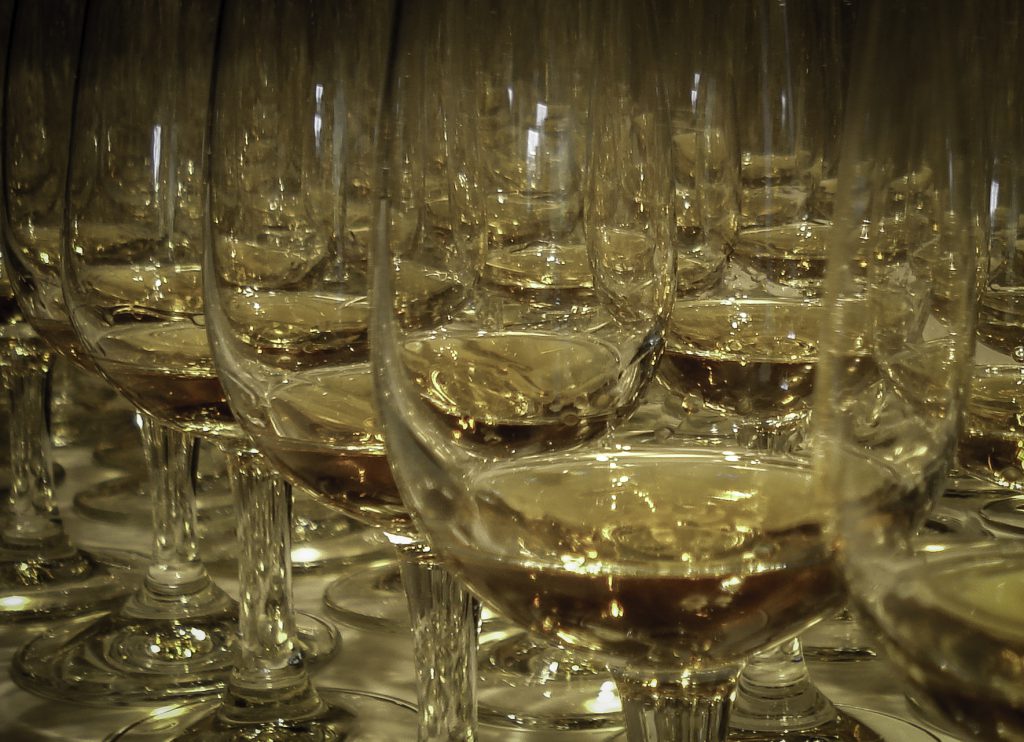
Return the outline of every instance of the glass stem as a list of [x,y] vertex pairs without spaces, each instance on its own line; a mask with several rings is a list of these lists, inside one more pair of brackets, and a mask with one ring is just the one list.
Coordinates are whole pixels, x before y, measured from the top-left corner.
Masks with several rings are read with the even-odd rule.
[[54,481],[52,455],[47,424],[47,376],[50,360],[49,351],[39,347],[39,343],[28,342],[7,353],[5,373],[9,392],[11,461],[12,481],[8,496],[9,519],[3,531],[4,541],[13,547],[45,544],[67,546],[54,501]]
[[151,492],[153,516],[153,548],[152,561],[145,579],[146,592],[155,599],[194,594],[213,586],[198,553],[196,502],[194,483],[197,448],[197,441],[193,436],[176,430],[148,415],[142,414],[142,436]]
[[813,729],[835,719],[836,712],[830,701],[819,691],[810,678],[803,656],[800,641],[798,637],[775,648],[759,653],[750,660],[739,677],[737,696],[731,712],[730,726],[735,729],[770,732],[796,731]]
[[635,673],[627,669],[613,671],[623,707],[628,742],[725,742],[728,735],[728,716],[739,668],[731,667],[712,671],[695,672],[687,674],[661,674]]
[[229,474],[238,517],[239,585],[239,653],[220,712],[221,717],[234,723],[256,723],[282,719],[298,721],[315,717],[326,708],[311,684],[297,637],[292,590],[291,557],[291,488],[256,451],[240,446],[227,451]]
[[476,653],[480,614],[479,602],[465,588],[460,581],[433,557],[429,550],[419,544],[400,544],[398,548],[401,575],[409,606],[414,646],[414,659],[417,677],[418,708],[420,713],[418,742],[471,742],[476,739]]

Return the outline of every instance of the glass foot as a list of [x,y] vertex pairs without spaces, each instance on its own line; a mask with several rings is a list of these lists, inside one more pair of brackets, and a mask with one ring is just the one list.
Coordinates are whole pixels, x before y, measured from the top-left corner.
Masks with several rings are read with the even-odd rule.
[[[336,511],[325,508],[306,498],[295,499],[292,521],[292,570],[294,574],[303,574],[350,564],[363,563],[390,553],[390,548],[380,543],[372,529],[345,517]],[[212,574],[237,577],[236,551],[233,530],[235,522],[229,519],[219,523],[220,534],[207,529],[201,543],[201,554]]]
[[[83,517],[119,525],[128,524],[150,528],[152,521],[152,502],[145,490],[145,479],[132,474],[104,481],[80,491],[73,497],[73,506],[76,512]],[[211,523],[216,523],[217,531],[229,531],[233,523],[233,502],[226,477],[200,479],[197,489],[197,511],[200,533],[210,529]]]
[[236,624],[233,610],[224,610],[218,614],[189,619],[142,619],[113,613],[89,622],[77,621],[34,638],[16,654],[11,667],[11,678],[24,689],[38,696],[93,705],[128,704],[179,699],[218,693],[223,687],[235,657]]
[[820,622],[802,634],[803,654],[806,660],[818,662],[858,662],[875,660],[879,654],[865,635],[855,617],[848,610],[843,610],[840,614]]
[[60,553],[43,555],[36,550],[0,549],[0,623],[43,620],[73,616],[109,609],[134,588],[137,582],[129,571],[114,569],[69,546]]
[[410,631],[408,606],[400,575],[398,564],[392,557],[354,565],[344,570],[325,590],[323,603],[330,616],[339,622],[369,631],[403,634]]
[[313,670],[325,663],[340,649],[342,640],[339,633],[331,624],[312,614],[301,611],[295,613],[297,640],[303,650],[303,655],[306,666]]
[[[940,738],[925,728],[906,720],[888,714],[859,707],[842,705],[836,708],[862,730],[870,730],[871,736],[853,736],[853,727],[849,727],[850,733],[843,736],[804,736],[800,733],[777,733],[773,736],[754,737],[738,736],[744,733],[730,731],[729,742],[743,742],[747,740],[786,742],[857,742],[872,740],[881,740],[881,742],[941,742]],[[613,737],[607,742],[625,742],[626,738],[624,732]]]
[[837,708],[835,715],[827,721],[812,728],[796,730],[750,730],[730,729],[729,742],[885,742],[886,738],[877,733],[868,725],[856,718],[845,713]]
[[499,618],[485,623],[478,648],[479,673],[477,686],[478,714],[481,723],[522,728],[560,730],[584,730],[622,726],[621,706],[613,679],[604,667],[596,667],[579,657],[559,649],[536,642],[525,632],[510,627]]
[[979,511],[980,517],[986,527],[997,535],[1024,536],[1024,496],[1014,496],[995,500],[984,505]]
[[133,427],[132,431],[119,431],[114,435],[105,436],[95,443],[92,453],[93,462],[99,467],[132,473],[142,476],[146,475],[145,461],[138,429]]
[[[200,617],[184,618],[141,618],[115,613],[90,621],[76,621],[35,638],[19,650],[12,663],[11,676],[18,685],[35,695],[91,705],[129,704],[192,698],[221,692],[236,658],[237,606],[226,600],[224,609]],[[298,637],[309,665],[313,667],[331,657],[339,646],[339,635],[329,624],[311,615],[300,613],[296,617]]]
[[317,692],[325,705],[321,713],[309,720],[289,722],[274,719],[257,728],[226,724],[217,718],[217,703],[194,703],[161,710],[109,737],[110,741],[137,742],[159,742],[200,739],[204,742],[255,740],[262,742],[295,742],[313,740],[328,742],[391,742],[416,739],[418,716],[413,706],[399,700],[369,693],[331,688],[318,688]]
[[[908,720],[884,713],[860,707],[843,705],[836,705],[839,711],[860,724],[865,728],[871,729],[877,737],[885,742],[940,742],[939,738],[931,731]],[[843,742],[861,739],[856,737],[842,737]]]
[[300,488],[296,488],[293,508],[292,527],[292,569],[299,573],[309,572],[335,565],[366,561],[388,555],[391,549],[380,542],[372,529],[348,518],[336,510],[323,506],[308,495]]

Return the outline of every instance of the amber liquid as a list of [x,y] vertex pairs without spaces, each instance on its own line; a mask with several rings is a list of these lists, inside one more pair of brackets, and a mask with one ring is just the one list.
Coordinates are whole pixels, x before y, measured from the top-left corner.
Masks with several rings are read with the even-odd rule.
[[322,501],[354,518],[389,531],[406,534],[411,531],[409,516],[401,501],[387,461],[383,441],[373,403],[373,377],[368,363],[333,368],[317,369],[290,374],[286,381],[271,388],[267,397],[267,424],[252,428],[258,443],[285,476],[309,489]]
[[839,601],[842,592],[830,541],[823,528],[828,509],[812,489],[809,466],[795,460],[766,461],[751,456],[667,449],[663,451],[571,454],[536,458],[482,472],[470,493],[475,513],[472,543],[452,543],[450,553],[469,585],[498,610],[520,624],[560,641],[638,666],[670,666],[729,663],[799,632]]
[[879,618],[893,659],[910,671],[912,682],[940,711],[981,740],[1024,740],[1024,621],[1020,609],[1024,586],[1024,553],[1005,545],[983,552],[976,548],[948,551],[908,571],[881,606]]
[[976,366],[972,378],[965,419],[965,426],[958,443],[957,461],[960,467],[984,479],[1017,489],[1024,489],[1024,427],[1021,420],[1021,413],[1024,408],[1024,371],[1020,367],[1008,366],[985,367]]
[[793,300],[708,300],[677,302],[673,313],[664,360],[664,376],[676,391],[697,395],[709,406],[732,413],[761,416],[777,416],[808,410],[814,386],[814,375],[817,359],[817,333],[823,315],[821,305]]
[[603,432],[617,411],[619,375],[618,353],[612,346],[588,335],[506,331],[479,335],[470,333],[427,336],[407,342],[403,356],[409,377],[454,438],[460,441],[522,453],[586,440]]
[[94,356],[97,366],[133,404],[162,421],[198,435],[217,436],[235,436],[240,435],[213,366],[204,328],[187,320],[167,322],[137,322],[116,327],[108,331],[97,343],[98,351]]

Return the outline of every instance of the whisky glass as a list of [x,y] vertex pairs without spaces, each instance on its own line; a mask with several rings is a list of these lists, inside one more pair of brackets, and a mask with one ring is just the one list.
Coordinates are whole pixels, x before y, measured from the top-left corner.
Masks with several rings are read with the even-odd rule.
[[[41,695],[94,704],[128,703],[218,694],[238,664],[251,656],[252,627],[247,626],[239,642],[237,604],[212,581],[197,553],[194,502],[195,433],[215,437],[227,448],[239,447],[238,468],[256,467],[232,421],[212,367],[202,319],[201,283],[203,166],[207,107],[218,7],[203,2],[127,3],[92,2],[86,15],[71,132],[63,241],[60,254],[61,288],[78,346],[99,371],[141,411],[153,502],[153,559],[140,586],[107,617],[55,630],[30,641],[16,656],[12,672],[18,684]],[[334,632],[320,624],[299,650],[294,638],[279,551],[266,543],[275,530],[256,527],[249,499],[242,530],[252,544],[263,544],[265,574],[242,558],[243,617],[267,614],[253,597],[271,593],[282,640],[301,674],[304,660],[332,651]],[[245,497],[273,495],[272,487],[240,488]]]
[[[951,537],[920,528],[943,492],[953,458],[973,364],[976,314],[984,311],[977,297],[978,233],[992,198],[985,156],[1003,112],[1016,108],[1017,65],[997,65],[1001,52],[1020,55],[1017,5],[990,5],[981,10],[955,3],[911,3],[866,6],[863,36],[854,53],[835,211],[836,245],[827,268],[826,299],[835,309],[821,341],[814,435],[819,444],[818,487],[837,498],[836,527],[853,604],[876,633],[881,646],[904,672],[916,701],[934,706],[979,740],[1015,739],[1022,734],[1020,697],[1016,690],[1017,671],[1008,660],[1019,650],[1023,628],[1013,605],[1023,571],[1018,543],[966,531]],[[878,370],[869,384],[855,369],[859,357]],[[974,57],[957,53],[984,38]],[[987,115],[975,118],[966,114],[981,105]]]
[[[97,704],[122,703],[219,693],[233,662],[237,626],[234,603],[210,578],[196,552],[193,478],[195,442],[191,434],[170,427],[176,405],[183,409],[217,381],[196,377],[191,398],[188,374],[173,375],[171,362],[158,367],[162,349],[175,346],[195,364],[202,333],[180,332],[174,341],[161,345],[161,311],[182,313],[188,302],[188,279],[196,283],[199,269],[173,263],[176,236],[189,233],[172,196],[194,185],[185,173],[168,173],[179,162],[199,163],[205,107],[189,105],[190,122],[183,122],[169,103],[201,95],[208,76],[216,17],[215,8],[177,3],[137,7],[149,19],[190,35],[188,51],[166,35],[154,44],[117,3],[93,3],[86,12],[70,129],[66,189],[63,177],[57,191],[64,199],[62,244],[54,244],[55,255],[37,256],[55,290],[39,295],[49,305],[60,306],[70,346],[99,371],[142,412],[144,445],[153,503],[153,557],[142,584],[108,615],[87,624],[67,627],[36,638],[17,653],[13,673],[17,683],[37,694]],[[158,76],[166,61],[162,54],[180,56],[182,68],[169,87]]]
[[82,29],[83,3],[62,2],[48,7],[27,3],[18,5],[10,18],[11,42],[5,54],[4,97],[2,128],[2,243],[5,291],[3,325],[0,331],[0,366],[10,402],[12,483],[6,497],[8,510],[0,537],[0,622],[74,615],[107,608],[130,589],[130,580],[123,579],[68,542],[54,498],[55,483],[47,408],[47,377],[54,351],[82,360],[72,337],[60,290],[58,258],[74,80]]
[[[302,3],[241,1],[225,3],[212,113],[209,236],[205,273],[208,330],[218,371],[238,422],[274,466],[329,505],[380,530],[395,547],[410,611],[416,666],[420,740],[472,739],[475,734],[474,664],[476,604],[426,548],[394,486],[373,399],[368,339],[369,242],[376,199],[374,167],[376,115],[391,35],[391,4],[313,0]],[[442,307],[455,286],[451,280],[425,267],[406,273],[407,284],[418,300],[410,305],[411,317]],[[444,210],[447,198],[434,205]]]

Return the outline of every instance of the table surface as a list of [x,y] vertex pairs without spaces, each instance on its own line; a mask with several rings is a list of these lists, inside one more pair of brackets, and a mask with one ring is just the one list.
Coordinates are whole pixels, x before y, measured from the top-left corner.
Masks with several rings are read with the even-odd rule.
[[[5,675],[0,682],[0,740],[11,742],[38,740],[73,740],[84,742],[103,740],[109,734],[145,716],[147,707],[97,708],[42,700],[20,689]],[[338,625],[343,647],[316,676],[318,684],[372,691],[414,702],[415,698],[410,640],[406,636],[363,631],[347,626]],[[811,662],[810,669],[820,688],[837,703],[908,719],[928,728],[941,742],[956,742],[957,738],[925,723],[910,710],[900,686],[897,673],[882,659],[853,663]],[[58,494],[68,531],[76,542],[85,546],[118,543],[145,553],[149,539],[147,529],[129,526],[115,526],[81,518],[69,505],[77,490],[123,472],[96,467],[88,448],[74,447],[58,450],[57,455],[67,474]],[[614,735],[608,731],[572,732],[522,731],[481,726],[481,742],[530,740],[538,742],[606,740]],[[325,570],[295,577],[296,602],[300,609],[323,616],[319,607],[323,588],[332,580],[332,572]],[[46,629],[45,625],[0,628],[0,661],[7,665],[18,648],[35,633]],[[219,577],[224,570],[218,570],[218,583],[234,595],[235,581]],[[414,729],[410,729],[410,740],[416,739]],[[892,736],[890,742],[906,741]]]

